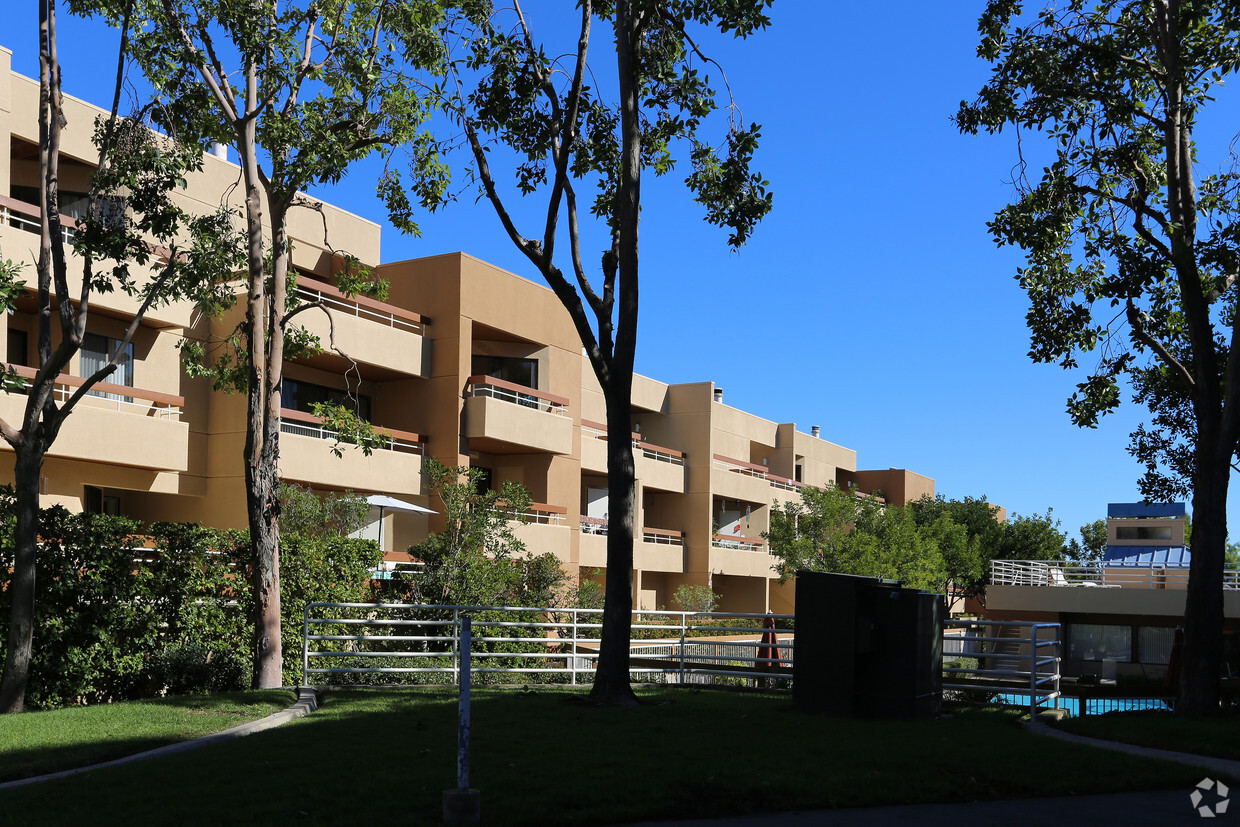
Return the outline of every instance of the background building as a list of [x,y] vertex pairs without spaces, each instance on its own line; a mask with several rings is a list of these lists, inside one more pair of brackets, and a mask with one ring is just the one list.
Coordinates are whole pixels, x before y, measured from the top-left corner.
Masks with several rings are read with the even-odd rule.
[[[553,552],[572,576],[605,578],[607,515],[604,400],[568,316],[551,290],[461,253],[381,265],[379,225],[327,205],[290,215],[300,298],[323,301],[332,314],[304,313],[304,325],[340,350],[286,363],[280,467],[283,478],[318,489],[385,494],[434,510],[422,483],[422,457],[479,468],[492,487],[512,479],[528,487],[535,503],[518,533],[535,553]],[[720,595],[722,610],[791,611],[793,585],[778,585],[764,540],[772,502],[797,498],[800,487],[841,484],[900,503],[935,493],[932,479],[901,469],[859,470],[855,452],[796,429],[728,406],[712,382],[671,385],[637,376],[632,403],[637,476],[635,591],[641,608],[672,607],[672,595],[681,584],[709,586]],[[239,528],[246,526],[242,449],[245,431],[245,397],[213,392],[205,381],[189,379],[179,365],[177,343],[188,336],[214,344],[228,335],[243,311],[206,321],[185,303],[150,311],[112,383],[82,403],[66,423],[43,468],[42,504]],[[0,174],[9,184],[0,198],[0,253],[33,268],[38,229],[38,83],[10,71],[10,53],[0,50]],[[95,153],[89,139],[97,108],[69,98],[62,159],[62,204],[70,227],[78,197],[86,191]],[[60,384],[65,391],[106,357],[137,306],[116,292],[95,296],[86,343]],[[344,401],[388,435],[370,457],[348,447],[338,459],[331,451],[334,440],[310,412],[313,402]],[[226,192],[236,196],[239,168],[210,154],[182,196],[188,206],[212,211]],[[7,361],[20,372],[34,369],[36,325],[33,292],[3,321]],[[347,251],[391,283],[388,299],[348,298],[335,289],[333,279],[344,259],[330,251]],[[396,555],[437,528],[434,516],[388,511],[382,515],[384,548]],[[0,396],[0,416],[20,418],[22,395]],[[0,473],[12,474],[13,453],[0,445]]]

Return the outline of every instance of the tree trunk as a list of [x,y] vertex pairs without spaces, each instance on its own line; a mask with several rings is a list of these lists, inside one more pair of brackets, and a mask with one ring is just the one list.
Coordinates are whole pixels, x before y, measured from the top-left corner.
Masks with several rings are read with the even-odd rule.
[[618,281],[616,338],[606,377],[600,377],[607,412],[609,509],[607,553],[607,573],[600,657],[591,696],[596,703],[619,706],[637,705],[629,677],[635,498],[635,473],[632,442],[631,394],[638,319],[638,231],[640,211],[641,134],[638,89],[640,36],[636,17],[627,0],[619,0],[616,9],[617,64],[621,107],[621,176],[614,205],[618,239]]
[[599,659],[590,697],[597,704],[611,706],[632,706],[638,703],[631,687],[629,670],[631,626],[633,605],[632,588],[635,499],[635,471],[631,433],[632,420],[630,406],[631,374],[627,377],[613,377],[613,384],[604,388],[608,431],[607,449],[608,491],[607,573]]
[[1205,455],[1211,452],[1198,448],[1198,470],[1194,481],[1192,550],[1184,620],[1184,647],[1177,713],[1188,715],[1208,714],[1218,711],[1220,698],[1220,669],[1223,652],[1223,577],[1227,531],[1227,492],[1230,472],[1229,451],[1221,462]]
[[43,454],[37,447],[23,446],[17,450],[15,474],[16,513],[14,570],[9,585],[11,597],[11,611],[3,673],[0,677],[0,714],[23,711],[32,655],[35,600],[39,494],[39,479]]
[[281,604],[279,573],[278,479],[273,466],[261,461],[257,467],[247,462],[248,510],[253,568],[251,575],[254,604],[254,665],[252,686],[257,689],[276,688],[283,685],[282,669]]

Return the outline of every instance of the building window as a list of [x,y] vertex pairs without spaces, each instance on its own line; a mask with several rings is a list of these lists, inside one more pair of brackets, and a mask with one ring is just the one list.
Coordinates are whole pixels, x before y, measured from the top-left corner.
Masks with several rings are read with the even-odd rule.
[[477,494],[484,496],[491,491],[493,478],[492,469],[487,467],[477,466],[473,466],[473,470],[477,472],[473,480],[474,489]]
[[471,370],[476,375],[483,375],[531,388],[538,389],[538,363],[536,359],[473,355]]
[[7,332],[7,362],[12,365],[28,366],[28,336],[26,331],[18,329],[9,328]]
[[120,500],[119,496],[105,495],[102,489],[89,485],[84,487],[84,509],[87,514],[103,514],[114,516],[120,516]]
[[1154,664],[1169,664],[1174,640],[1175,630],[1171,627],[1153,627],[1143,626],[1138,628],[1138,641],[1137,658],[1139,663]]
[[1116,540],[1161,540],[1170,541],[1172,537],[1172,526],[1121,526],[1116,526]]
[[[84,378],[88,378],[106,366],[120,347],[121,341],[97,334],[85,333],[81,349],[81,373]],[[115,371],[104,380],[114,385],[134,386],[134,352],[132,342],[126,344]],[[130,402],[133,398],[92,390],[88,395]]]
[[363,394],[352,394],[347,391],[302,381],[285,378],[282,383],[281,398],[281,405],[285,408],[312,414],[314,404],[328,404],[341,406],[350,410],[363,420],[371,422],[371,396]]
[[1067,625],[1068,658],[1092,661],[1113,660],[1119,662],[1132,662],[1132,626],[1071,623]]

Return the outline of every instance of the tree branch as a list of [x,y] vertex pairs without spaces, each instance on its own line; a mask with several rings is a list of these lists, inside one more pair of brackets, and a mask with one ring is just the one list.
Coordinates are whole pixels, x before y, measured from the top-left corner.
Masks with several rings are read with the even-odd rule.
[[1192,388],[1196,386],[1196,382],[1191,372],[1159,341],[1148,332],[1140,313],[1130,298],[1126,303],[1126,314],[1135,338],[1152,349],[1168,367],[1184,381],[1187,387]]

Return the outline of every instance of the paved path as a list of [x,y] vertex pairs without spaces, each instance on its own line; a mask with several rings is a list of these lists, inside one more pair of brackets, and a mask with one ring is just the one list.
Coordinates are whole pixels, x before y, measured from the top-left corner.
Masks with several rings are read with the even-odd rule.
[[285,710],[255,721],[248,722],[217,733],[96,764],[58,772],[0,783],[0,790],[61,778],[93,770],[101,767],[116,766],[187,751],[211,744],[235,739],[273,728],[313,712],[317,707],[317,696],[312,688],[298,687],[298,701]]

